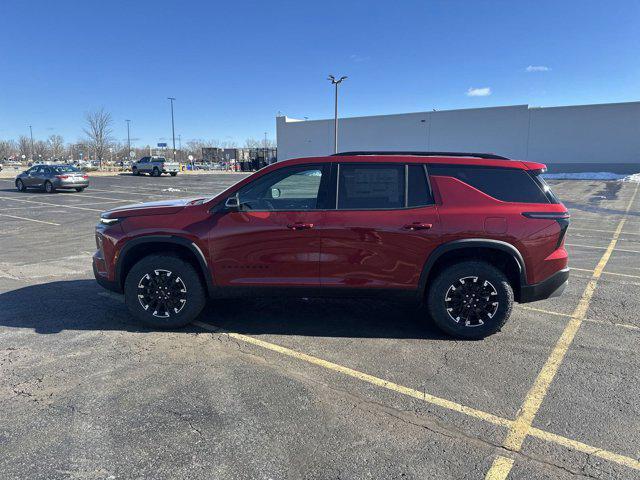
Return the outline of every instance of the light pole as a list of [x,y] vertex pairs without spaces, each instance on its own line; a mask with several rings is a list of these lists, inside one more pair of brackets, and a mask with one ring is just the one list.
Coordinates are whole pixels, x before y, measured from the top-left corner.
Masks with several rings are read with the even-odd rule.
[[31,162],[35,161],[34,160],[34,143],[33,138],[32,127],[33,126],[29,125],[30,132],[31,146],[30,157],[31,155]]
[[181,163],[183,159],[182,156],[181,139],[181,134],[178,134],[178,148],[179,156],[179,160]]
[[131,149],[130,144],[130,120],[128,119],[126,120],[125,120],[127,124],[127,158],[130,158],[130,153]]
[[328,78],[335,87],[335,104],[334,127],[334,153],[338,154],[338,85],[344,80],[348,78],[347,76],[342,76],[337,80],[333,75],[329,75]]
[[173,159],[175,163],[176,157],[175,134],[174,121],[174,114],[173,103],[176,99],[173,97],[168,97],[169,101],[170,99],[171,109],[172,130],[173,146]]

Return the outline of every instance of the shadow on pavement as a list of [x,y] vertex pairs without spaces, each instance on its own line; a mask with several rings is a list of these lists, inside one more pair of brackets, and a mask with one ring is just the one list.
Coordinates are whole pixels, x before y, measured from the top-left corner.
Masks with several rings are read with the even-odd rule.
[[[367,299],[352,300],[340,299],[234,299],[210,301],[198,320],[226,330],[249,335],[271,334],[328,337],[371,338],[415,338],[451,340],[432,325],[424,309],[415,304]],[[108,293],[92,280],[68,280],[28,286],[0,294],[0,326],[18,328],[29,328],[40,334],[53,334],[66,330],[114,330],[136,332],[147,332],[151,330],[136,322],[130,315],[120,295]],[[191,332],[200,330],[194,325],[181,330]]]

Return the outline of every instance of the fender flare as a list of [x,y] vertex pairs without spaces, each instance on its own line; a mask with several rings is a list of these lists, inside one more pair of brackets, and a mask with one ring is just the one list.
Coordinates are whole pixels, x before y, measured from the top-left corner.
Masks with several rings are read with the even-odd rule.
[[151,235],[135,238],[127,241],[118,256],[115,269],[115,276],[116,280],[122,289],[124,282],[124,278],[122,278],[122,270],[125,258],[130,251],[135,247],[143,244],[164,243],[171,243],[185,247],[197,258],[200,270],[205,280],[207,290],[210,294],[214,290],[213,279],[203,252],[195,243],[187,238],[175,235]]
[[503,241],[483,238],[473,238],[471,239],[464,239],[451,241],[440,245],[434,249],[427,259],[424,265],[420,276],[419,285],[419,292],[425,292],[427,285],[427,280],[430,272],[436,261],[446,253],[455,250],[470,248],[486,248],[503,251],[510,255],[517,263],[519,270],[520,285],[523,286],[527,285],[526,268],[524,260],[521,254],[517,248],[511,244]]

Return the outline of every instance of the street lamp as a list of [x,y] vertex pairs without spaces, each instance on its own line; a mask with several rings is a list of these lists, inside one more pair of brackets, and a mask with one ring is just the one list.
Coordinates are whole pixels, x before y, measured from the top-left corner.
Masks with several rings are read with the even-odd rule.
[[126,119],[128,120],[125,120],[127,124],[127,156],[129,159],[131,150],[130,143],[130,120]]
[[329,75],[328,79],[335,87],[335,104],[334,127],[334,153],[338,154],[338,85],[344,80],[348,78],[347,76],[342,76],[337,80],[333,75]]
[[173,97],[166,97],[170,100],[171,108],[171,112],[172,128],[173,148],[173,159],[175,163],[176,157],[175,134],[174,121],[174,116],[173,103],[176,99]]
[[32,126],[30,125],[29,124],[31,143],[31,150],[30,154],[31,158],[31,162],[35,161],[34,160],[34,143],[33,139]]

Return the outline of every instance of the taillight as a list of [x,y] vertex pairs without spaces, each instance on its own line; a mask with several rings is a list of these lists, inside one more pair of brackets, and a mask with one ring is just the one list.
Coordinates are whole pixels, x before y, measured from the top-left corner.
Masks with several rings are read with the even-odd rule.
[[87,175],[83,175],[82,178],[86,180],[90,177]]
[[559,224],[560,228],[558,239],[556,245],[556,249],[560,247],[564,239],[567,230],[570,223],[570,216],[569,212],[523,212],[522,215],[528,218],[535,219],[542,219],[555,220]]
[[69,176],[67,175],[56,175],[56,178],[64,180],[69,178]]

